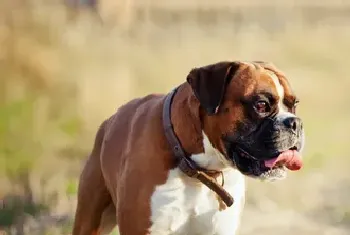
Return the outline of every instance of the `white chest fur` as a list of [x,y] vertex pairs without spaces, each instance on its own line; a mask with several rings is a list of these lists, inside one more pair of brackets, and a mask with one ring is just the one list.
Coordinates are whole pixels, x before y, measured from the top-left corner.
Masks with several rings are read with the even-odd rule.
[[229,207],[222,211],[219,211],[219,205],[215,194],[205,186],[199,182],[186,176],[178,169],[174,169],[169,172],[169,176],[166,183],[157,187],[151,198],[151,216],[152,226],[150,230],[150,235],[234,235],[239,224],[240,216],[244,204],[245,184],[243,176],[236,170],[232,169],[224,173],[225,181],[225,189],[234,197],[235,201],[233,206]]
[[232,195],[235,201],[233,205],[219,212],[219,204],[215,193],[197,180],[190,178],[182,173],[178,168],[174,169],[169,172],[168,178],[165,184],[157,186],[151,198],[151,220],[152,224],[150,231],[150,235],[235,235],[240,221],[240,215],[244,206],[245,186],[244,176],[237,170],[226,165],[222,160],[222,156],[219,156],[213,149],[206,138],[204,139],[205,149],[205,153],[191,157],[200,165],[208,169],[213,168],[217,168],[221,165],[224,169],[222,169],[225,180],[224,188]]

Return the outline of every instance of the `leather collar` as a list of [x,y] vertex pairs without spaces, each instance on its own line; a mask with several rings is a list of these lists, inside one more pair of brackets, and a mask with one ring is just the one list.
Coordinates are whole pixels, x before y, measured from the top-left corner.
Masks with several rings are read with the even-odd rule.
[[[166,137],[175,158],[175,161],[180,170],[184,172],[189,177],[198,179],[202,183],[217,194],[220,199],[224,202],[226,206],[230,207],[234,201],[233,197],[223,188],[224,180],[221,186],[216,180],[217,176],[221,173],[223,181],[223,178],[222,172],[218,171],[212,171],[201,168],[190,158],[183,148],[178,138],[174,132],[173,126],[171,120],[171,105],[174,97],[177,91],[177,88],[175,88],[166,96],[163,108],[163,125]],[[219,205],[223,208],[224,210],[223,205]]]

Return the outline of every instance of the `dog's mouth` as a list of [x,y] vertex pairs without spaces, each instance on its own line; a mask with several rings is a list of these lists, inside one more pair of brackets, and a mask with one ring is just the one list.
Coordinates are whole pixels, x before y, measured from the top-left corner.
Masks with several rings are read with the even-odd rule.
[[255,177],[266,178],[284,178],[286,174],[286,170],[297,171],[301,169],[303,164],[301,155],[296,146],[294,146],[286,150],[276,153],[269,157],[264,158],[260,157],[259,158],[253,155],[239,145],[235,145],[229,149],[229,156],[238,169],[244,174]]
[[302,159],[300,154],[297,150],[297,147],[294,146],[285,151],[279,152],[277,156],[271,159],[265,160],[263,160],[264,166],[271,169],[278,167],[284,166],[288,169],[292,171],[296,171],[301,169],[302,167]]

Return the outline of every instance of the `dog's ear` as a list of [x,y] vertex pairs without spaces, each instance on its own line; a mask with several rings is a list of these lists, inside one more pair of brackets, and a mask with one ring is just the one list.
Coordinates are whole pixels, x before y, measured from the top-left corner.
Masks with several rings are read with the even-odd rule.
[[187,77],[187,81],[190,85],[196,97],[199,101],[201,106],[205,109],[208,115],[213,115],[217,113],[225,93],[226,87],[235,73],[239,67],[239,63],[233,62],[219,62],[221,63],[212,64],[204,67],[196,68],[191,70]]

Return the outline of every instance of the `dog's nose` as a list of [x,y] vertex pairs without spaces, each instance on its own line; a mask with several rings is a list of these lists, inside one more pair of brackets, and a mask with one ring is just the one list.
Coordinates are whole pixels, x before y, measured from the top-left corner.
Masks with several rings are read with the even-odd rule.
[[302,122],[300,118],[296,117],[289,117],[287,118],[283,121],[283,122],[285,126],[289,129],[293,130],[295,133],[298,129],[299,131],[302,127]]

